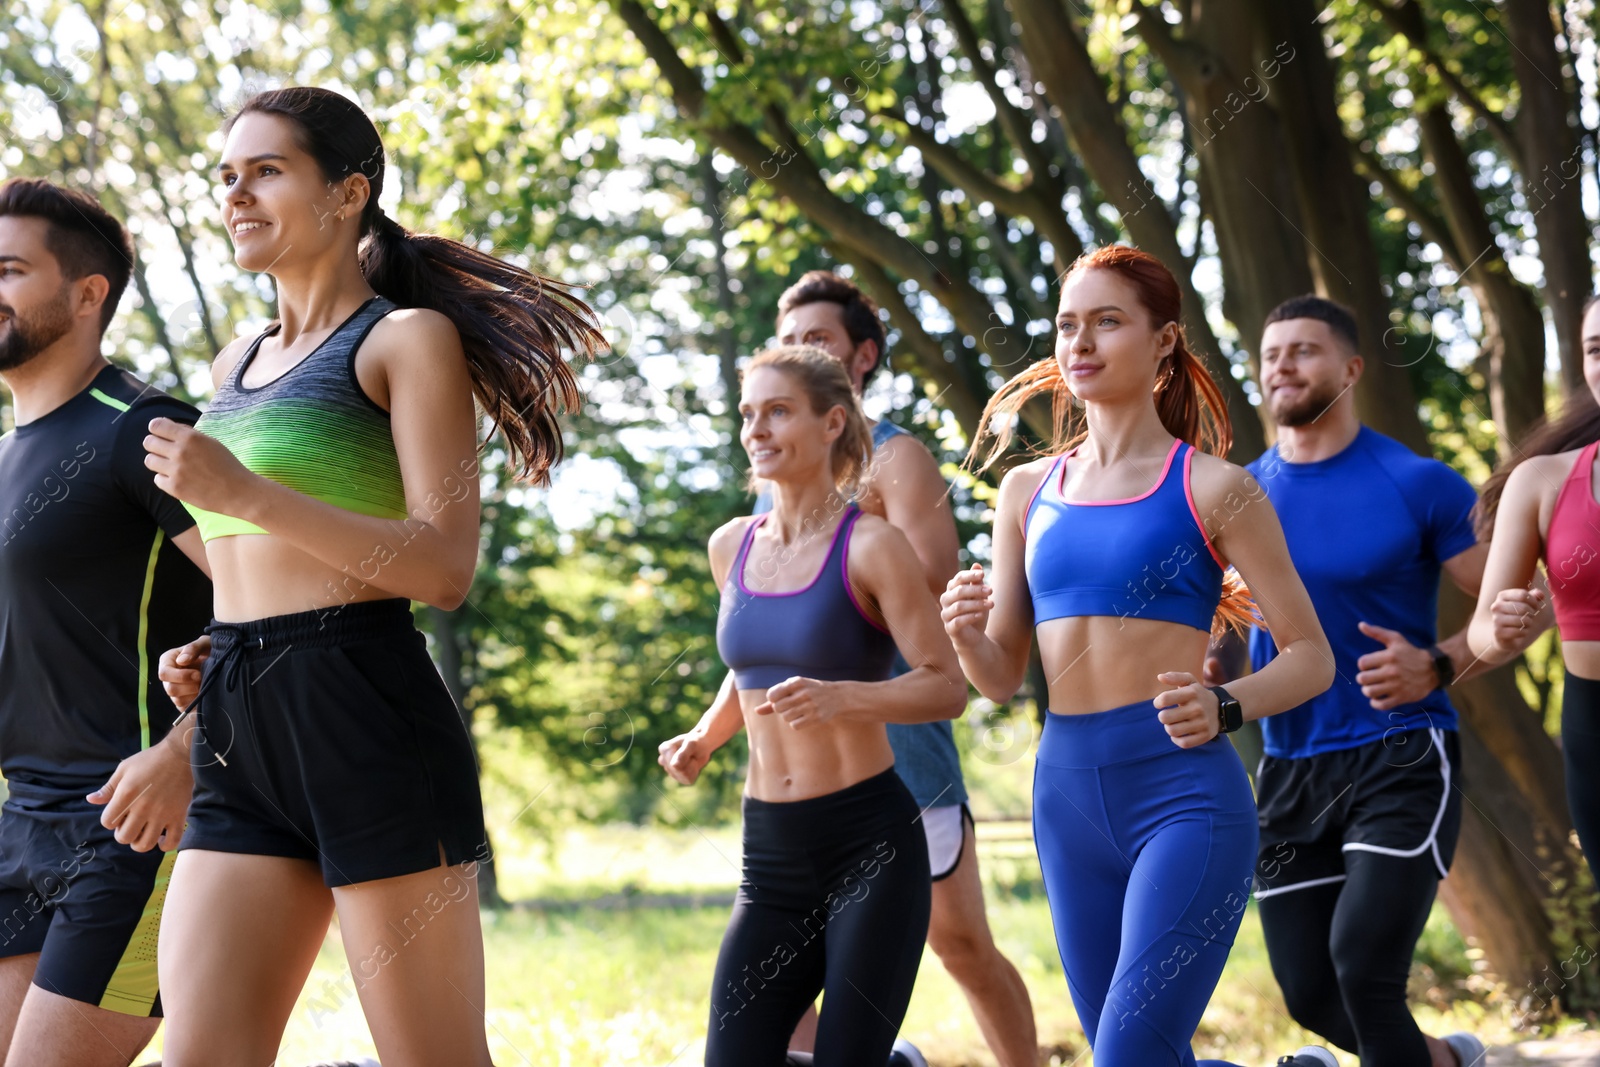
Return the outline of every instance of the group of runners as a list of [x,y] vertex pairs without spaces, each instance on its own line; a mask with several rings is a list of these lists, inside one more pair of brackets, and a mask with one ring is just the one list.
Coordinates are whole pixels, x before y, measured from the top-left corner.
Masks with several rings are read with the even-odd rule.
[[[944,478],[928,448],[892,423],[866,419],[858,398],[887,355],[879,308],[845,277],[813,271],[777,307],[777,343],[745,364],[738,404],[756,506],[711,537],[725,683],[697,726],[659,745],[666,773],[691,785],[720,745],[748,731],[742,877],[710,990],[705,1062],[715,1067],[922,1064],[900,1033],[926,943],[957,982],[1001,1067],[1033,1065],[1039,1054],[1028,988],[990,936],[952,721],[975,690],[998,704],[1016,697],[1037,645],[1048,709],[1035,760],[1034,835],[1069,993],[1100,1067],[1196,1066],[1191,1044],[1252,895],[1290,1015],[1368,1067],[1478,1067],[1485,1049],[1472,1034],[1423,1035],[1404,999],[1409,965],[1460,828],[1457,718],[1444,689],[1520,654],[1555,618],[1566,663],[1562,739],[1573,819],[1586,858],[1600,845],[1600,789],[1585,772],[1600,755],[1600,484],[1600,309],[1585,309],[1586,394],[1527,438],[1479,494],[1453,470],[1361,425],[1352,400],[1364,359],[1350,312],[1315,295],[1285,301],[1259,338],[1263,400],[1278,428],[1275,445],[1246,468],[1225,461],[1232,434],[1219,390],[1183,339],[1177,282],[1153,256],[1115,245],[1086,254],[1061,278],[1055,350],[994,394],[968,460],[979,471],[1003,462],[988,565],[963,568]],[[219,353],[205,415],[106,363],[101,341],[131,274],[129,235],[90,195],[32,179],[0,184],[0,373],[13,397],[16,428],[0,439],[0,772],[0,1033],[9,1067],[127,1067],[166,1017],[167,1067],[270,1064],[333,913],[383,1067],[487,1064],[484,961],[474,879],[487,848],[471,742],[411,620],[410,600],[451,608],[464,600],[478,552],[478,407],[503,433],[516,473],[540,483],[563,451],[558,415],[579,400],[566,355],[602,347],[596,316],[557,284],[458,243],[406,231],[381,212],[385,153],[373,122],[340,94],[294,86],[253,96],[229,122],[218,172],[222,219],[240,267],[274,278],[278,321]],[[1440,640],[1434,628],[1441,571],[1478,601],[1469,627]],[[1049,403],[1056,434],[1020,463],[1009,431],[1026,405]],[[1266,747],[1254,788],[1226,735],[1260,719]],[[1306,1045],[1279,1064],[1333,1066],[1327,1048]]]

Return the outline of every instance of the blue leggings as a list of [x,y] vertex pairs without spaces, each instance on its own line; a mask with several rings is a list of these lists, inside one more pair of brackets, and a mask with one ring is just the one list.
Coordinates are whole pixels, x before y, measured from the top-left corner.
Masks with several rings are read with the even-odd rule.
[[1196,1061],[1190,1043],[1222,971],[1249,897],[1258,836],[1256,808],[1246,773],[1232,746],[1223,738],[1194,749],[1180,749],[1170,740],[1149,701],[1096,714],[1048,715],[1036,760],[1033,817],[1035,839],[1062,963],[1076,1011],[1093,1050],[1096,1067],[1229,1067],[1221,1061]]

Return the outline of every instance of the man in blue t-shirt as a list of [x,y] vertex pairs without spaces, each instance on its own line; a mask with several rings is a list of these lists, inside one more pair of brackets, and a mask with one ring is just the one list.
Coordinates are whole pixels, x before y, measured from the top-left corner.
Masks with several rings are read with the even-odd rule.
[[[928,942],[967,997],[983,1035],[1001,1067],[1032,1067],[1037,1057],[1035,1024],[1028,992],[1018,972],[995,945],[987,923],[967,795],[949,721],[887,727],[898,773],[919,805],[934,882]],[[861,505],[900,528],[917,554],[936,598],[959,568],[957,534],[948,501],[948,488],[930,451],[916,438],[885,420],[872,424],[874,455]],[[781,344],[808,344],[822,349],[844,364],[858,396],[884,361],[886,336],[875,303],[850,280],[830,272],[812,270],[781,295],[778,308],[778,339]],[[663,743],[661,762],[679,780],[691,782],[719,743],[734,734],[743,720],[730,676],[713,705],[692,732]],[[816,1016],[809,1012],[796,1031],[792,1050],[810,1051]],[[771,508],[764,494],[756,503],[757,513]],[[897,671],[907,669],[897,655]]]
[[[1261,378],[1269,410],[1279,429],[1276,445],[1249,466],[1277,512],[1294,562],[1332,646],[1337,674],[1332,687],[1304,705],[1262,720],[1265,754],[1256,777],[1261,830],[1256,892],[1271,964],[1296,1022],[1359,1057],[1364,1067],[1413,1067],[1480,1063],[1484,1048],[1471,1034],[1425,1037],[1408,1012],[1406,985],[1414,948],[1452,858],[1460,825],[1458,718],[1444,690],[1453,680],[1481,672],[1461,632],[1434,642],[1441,570],[1475,599],[1488,549],[1478,544],[1469,519],[1477,494],[1456,471],[1360,424],[1352,394],[1363,367],[1354,318],[1345,308],[1316,296],[1287,300],[1269,314],[1261,343]],[[1258,669],[1279,654],[1268,631],[1257,627],[1248,642],[1252,669]],[[1208,662],[1208,681],[1221,682],[1236,674],[1215,657]]]

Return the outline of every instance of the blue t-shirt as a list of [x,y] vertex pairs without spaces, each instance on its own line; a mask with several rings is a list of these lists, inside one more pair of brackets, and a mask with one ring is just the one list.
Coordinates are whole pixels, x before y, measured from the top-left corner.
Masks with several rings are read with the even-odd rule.
[[[913,724],[887,724],[888,737],[895,757],[895,769],[919,805],[925,807],[965,804],[968,800],[950,720]],[[908,432],[886,420],[879,420],[872,429],[874,451],[892,438]],[[760,514],[771,510],[770,494],[764,491],[758,496],[752,514]],[[905,673],[910,667],[896,650],[893,675]]]
[[[1262,720],[1266,754],[1281,758],[1300,758],[1375,742],[1392,733],[1430,727],[1455,730],[1458,718],[1443,689],[1435,689],[1421,701],[1385,711],[1374,709],[1356,681],[1359,657],[1382,648],[1381,643],[1362,634],[1356,625],[1362,621],[1400,632],[1413,645],[1424,648],[1436,641],[1437,602],[1442,563],[1477,544],[1469,517],[1477,494],[1463,477],[1441,461],[1420,457],[1396,441],[1364,426],[1350,446],[1331,458],[1315,463],[1287,463],[1275,446],[1247,467],[1262,484],[1279,516],[1293,563],[1309,594],[1335,657],[1336,677],[1328,691],[1295,708]],[[1259,670],[1278,654],[1269,632],[1258,626],[1250,635],[1252,668]]]

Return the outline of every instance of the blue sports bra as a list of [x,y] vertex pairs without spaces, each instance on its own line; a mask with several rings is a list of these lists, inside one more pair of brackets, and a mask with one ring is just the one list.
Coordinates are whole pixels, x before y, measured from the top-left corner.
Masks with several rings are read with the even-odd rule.
[[733,671],[737,689],[766,689],[796,675],[826,681],[881,681],[889,679],[896,645],[892,636],[865,616],[848,582],[848,554],[850,535],[861,513],[853,503],[847,507],[836,528],[827,558],[809,585],[788,593],[760,593],[749,590],[744,583],[744,569],[756,528],[767,520],[764,514],[749,524],[723,591],[716,632],[718,649],[725,664]]
[[[1035,624],[1063,617],[1100,616],[1155,619],[1209,631],[1221,597],[1223,566],[1200,522],[1189,485],[1194,448],[1181,440],[1174,442],[1155,486],[1138,497],[1113,501],[1070,502],[1063,499],[1064,461],[1072,452],[1056,458],[1029,504],[1025,519],[1025,572],[1033,604]],[[1172,477],[1174,466],[1182,473]]]

